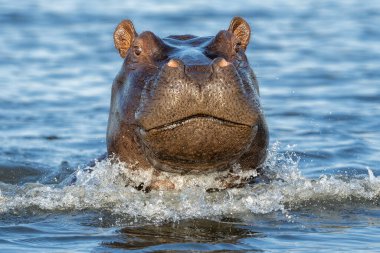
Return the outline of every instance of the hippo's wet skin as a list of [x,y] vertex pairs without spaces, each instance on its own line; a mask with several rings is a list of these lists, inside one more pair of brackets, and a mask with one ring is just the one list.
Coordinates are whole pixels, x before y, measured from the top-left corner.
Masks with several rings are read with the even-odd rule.
[[182,35],[160,38],[150,31],[137,34],[131,21],[123,20],[117,27],[114,33],[115,46],[124,60],[123,66],[113,82],[111,104],[107,133],[107,147],[109,155],[115,155],[122,161],[138,165],[141,169],[154,167],[158,171],[165,171],[173,173],[205,173],[218,170],[225,170],[238,163],[243,170],[258,169],[265,159],[268,142],[268,132],[264,117],[260,107],[258,82],[249,64],[245,53],[250,37],[250,28],[246,21],[235,16],[227,30],[220,31],[215,36],[201,37],[190,35]]

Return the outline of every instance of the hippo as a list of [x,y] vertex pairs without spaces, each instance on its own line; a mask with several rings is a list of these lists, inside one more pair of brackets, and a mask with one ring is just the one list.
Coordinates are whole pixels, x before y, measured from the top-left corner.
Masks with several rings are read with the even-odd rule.
[[147,30],[138,34],[130,20],[122,20],[116,28],[113,35],[115,46],[123,60],[123,64],[113,83],[107,131],[107,153],[129,164],[137,164],[140,170],[153,168],[159,173],[160,171],[182,175],[223,171],[229,170],[234,164],[238,164],[242,170],[260,170],[267,155],[268,137],[268,128],[261,108],[258,82],[245,54],[250,39],[251,31],[249,24],[242,17],[234,17],[227,30],[221,30],[215,36],[173,35],[162,38]]

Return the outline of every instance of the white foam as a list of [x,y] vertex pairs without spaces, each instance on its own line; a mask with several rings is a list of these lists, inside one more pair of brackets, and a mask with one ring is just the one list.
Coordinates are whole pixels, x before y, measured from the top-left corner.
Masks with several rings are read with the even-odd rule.
[[[90,173],[81,169],[76,172],[76,182],[71,185],[47,185],[36,183],[19,186],[7,184],[0,184],[0,212],[3,213],[32,208],[49,211],[65,211],[91,209],[108,211],[114,214],[119,214],[151,220],[176,220],[190,218],[214,217],[223,215],[227,216],[251,213],[256,214],[263,214],[278,211],[286,212],[292,208],[298,207],[301,202],[304,206],[311,202],[329,201],[334,202],[348,199],[375,200],[380,197],[380,177],[376,177],[369,168],[368,175],[361,175],[347,179],[342,177],[321,175],[319,179],[307,179],[301,173],[298,166],[299,158],[290,152],[282,154],[278,152],[279,144],[275,143],[269,153],[267,161],[267,175],[273,180],[269,183],[259,183],[241,188],[234,188],[217,192],[209,193],[205,191],[208,187],[215,186],[217,174],[211,175],[201,175],[177,176],[171,177],[177,188],[171,191],[157,191],[153,190],[148,193],[137,190],[133,187],[133,182],[142,182],[147,186],[154,177],[152,171],[142,171],[131,165],[129,166],[123,163],[112,163],[109,159],[97,163]],[[234,171],[239,174],[239,168],[235,167]],[[164,173],[162,177],[170,175]]]

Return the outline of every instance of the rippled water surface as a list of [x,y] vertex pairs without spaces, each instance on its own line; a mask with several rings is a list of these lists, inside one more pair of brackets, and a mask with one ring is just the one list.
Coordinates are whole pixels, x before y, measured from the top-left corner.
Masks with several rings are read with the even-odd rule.
[[[21,0],[13,3],[0,0],[0,252],[121,252],[127,250],[146,251],[268,251],[272,252],[295,251],[380,251],[380,71],[380,1],[249,1],[233,2],[201,1],[143,1],[63,1],[59,3],[44,0],[34,1]],[[246,53],[259,79],[263,106],[270,131],[270,152],[266,165],[269,179],[242,188],[216,192],[205,192],[205,187],[212,184],[210,176],[174,177],[174,181],[181,186],[177,191],[144,193],[126,184],[129,178],[150,182],[151,172],[129,172],[130,165],[106,160],[97,163],[90,174],[84,169],[86,163],[105,152],[105,134],[108,115],[111,83],[122,62],[113,46],[112,33],[118,22],[125,18],[132,19],[138,32],[150,30],[161,36],[177,34],[215,35],[219,30],[227,28],[232,16],[244,16],[252,26],[252,41]]]

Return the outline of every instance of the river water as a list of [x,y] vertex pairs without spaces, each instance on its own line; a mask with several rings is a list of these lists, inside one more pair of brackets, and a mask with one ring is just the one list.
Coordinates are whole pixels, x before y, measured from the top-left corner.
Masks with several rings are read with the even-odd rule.
[[[136,1],[73,1],[0,1],[0,252],[122,252],[129,250],[148,252],[157,251],[242,251],[297,252],[380,251],[380,28],[380,1],[374,1],[226,1]],[[244,16],[252,26],[252,38],[247,54],[259,80],[263,106],[270,131],[270,153],[266,163],[270,179],[243,188],[209,193],[201,186],[209,183],[210,177],[204,176],[174,179],[184,187],[177,191],[144,193],[126,185],[121,172],[130,165],[120,163],[112,164],[107,160],[98,162],[91,173],[85,172],[85,164],[106,151],[105,137],[112,80],[123,62],[113,46],[112,34],[116,25],[124,18],[132,19],[138,32],[150,30],[161,36],[180,34],[212,35],[227,28],[232,16]],[[146,179],[151,175],[130,175]],[[78,179],[73,185],[70,181],[73,175]]]

